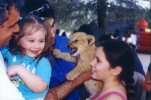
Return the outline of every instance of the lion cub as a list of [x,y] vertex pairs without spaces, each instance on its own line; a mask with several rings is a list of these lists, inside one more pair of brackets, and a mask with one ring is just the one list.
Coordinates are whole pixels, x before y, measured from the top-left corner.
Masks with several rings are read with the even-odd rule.
[[[86,71],[92,70],[91,69],[90,63],[93,59],[95,54],[96,45],[95,47],[95,38],[91,35],[87,35],[86,33],[80,32],[76,32],[72,34],[71,33],[69,40],[70,40],[69,42],[69,46],[72,50],[73,51],[69,54],[70,53],[63,53],[58,50],[57,49],[53,52],[56,57],[59,58],[66,60],[75,62],[77,63],[73,70],[70,71],[66,76],[67,79],[69,80],[73,80],[77,77],[82,73]],[[102,85],[103,84],[95,80],[89,80],[84,83],[88,91],[90,92],[91,96],[95,94],[97,92],[101,90]]]

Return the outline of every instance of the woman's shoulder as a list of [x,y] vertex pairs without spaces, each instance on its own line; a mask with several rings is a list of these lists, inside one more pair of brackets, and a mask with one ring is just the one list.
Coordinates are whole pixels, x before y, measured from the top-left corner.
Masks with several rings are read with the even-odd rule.
[[111,90],[113,91],[108,91],[100,94],[99,96],[99,100],[104,100],[102,99],[109,100],[127,100],[127,98],[126,93],[122,92],[123,91]]
[[[123,93],[119,91],[111,91],[109,92],[108,92],[102,95],[102,98],[106,98],[106,100],[123,100],[127,100],[126,95]],[[113,99],[113,98],[114,98],[115,99]]]

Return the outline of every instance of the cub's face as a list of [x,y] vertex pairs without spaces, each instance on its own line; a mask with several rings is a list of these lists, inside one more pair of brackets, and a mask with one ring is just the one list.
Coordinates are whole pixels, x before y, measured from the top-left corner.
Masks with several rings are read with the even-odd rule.
[[70,41],[69,45],[71,49],[72,47],[72,55],[74,56],[78,56],[79,55],[86,50],[89,45],[89,39],[86,33],[78,32],[75,33],[70,36]]

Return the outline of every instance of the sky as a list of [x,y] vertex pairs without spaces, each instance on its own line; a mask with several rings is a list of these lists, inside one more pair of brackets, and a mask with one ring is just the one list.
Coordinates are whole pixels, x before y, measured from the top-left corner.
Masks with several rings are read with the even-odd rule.
[[[149,1],[139,0],[135,0],[139,3],[136,4],[139,5],[144,8],[147,9],[145,8],[150,8],[150,2]],[[116,0],[107,0],[110,2],[114,2]],[[90,0],[86,0],[84,1],[88,1]]]
[[144,8],[150,8],[150,2],[149,1],[139,0],[138,1],[138,5],[142,6]]
[[[148,8],[150,8],[150,2],[146,0],[147,1],[143,0],[135,0],[139,3],[136,4],[139,5],[145,9]],[[92,0],[79,0],[82,1],[85,3],[89,2],[90,1],[94,1]],[[116,0],[107,0],[110,2],[114,2]]]

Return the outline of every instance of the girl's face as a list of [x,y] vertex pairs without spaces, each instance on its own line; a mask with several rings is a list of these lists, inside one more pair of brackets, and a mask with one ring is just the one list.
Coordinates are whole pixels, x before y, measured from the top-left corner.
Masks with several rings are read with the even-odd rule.
[[94,60],[91,62],[92,70],[92,78],[98,80],[104,80],[108,78],[108,76],[109,78],[111,74],[110,73],[110,65],[107,59],[106,58],[105,54],[103,50],[104,49],[100,47],[98,48],[97,48]]
[[26,34],[20,39],[19,43],[23,50],[22,52],[27,55],[31,57],[35,57],[39,56],[42,52],[45,46],[45,35],[46,35],[43,31],[39,30],[40,31],[36,31],[33,33],[28,33],[30,34],[26,33],[28,34],[24,33]]

